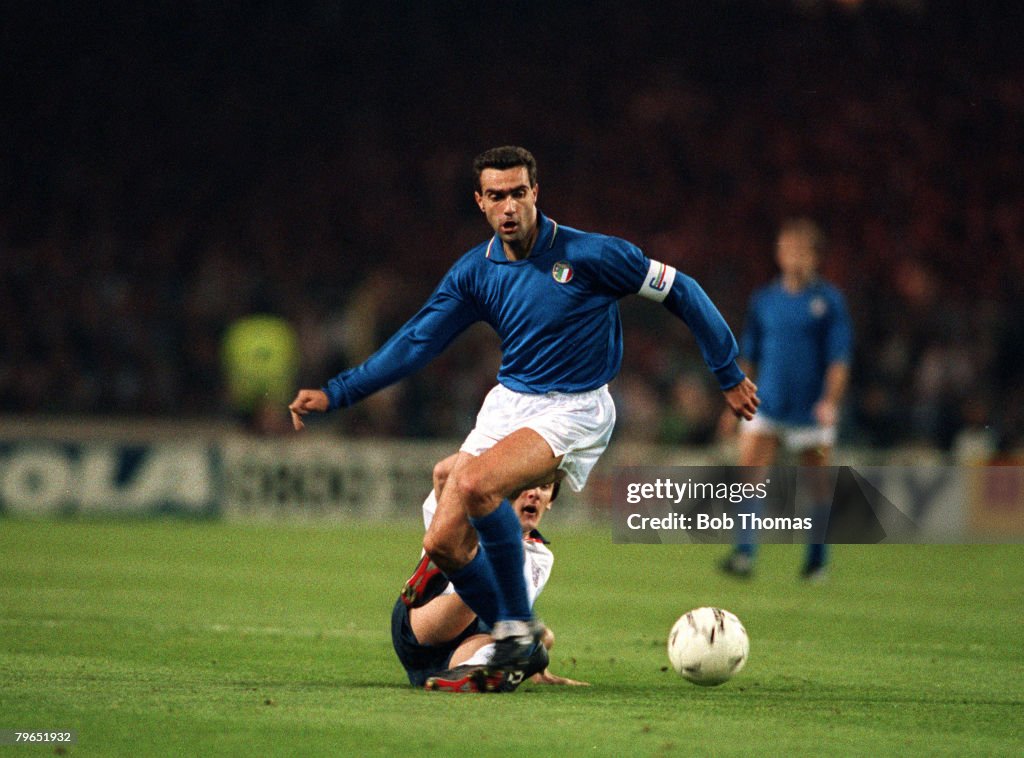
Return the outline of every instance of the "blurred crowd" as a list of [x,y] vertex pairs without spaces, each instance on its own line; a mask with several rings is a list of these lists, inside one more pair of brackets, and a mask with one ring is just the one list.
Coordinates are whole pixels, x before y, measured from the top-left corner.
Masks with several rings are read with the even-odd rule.
[[[258,3],[244,11],[160,4],[113,20],[88,7],[68,21],[45,4],[21,11],[7,37],[4,87],[18,102],[0,122],[0,413],[208,416],[231,414],[221,346],[230,324],[254,312],[274,313],[293,324],[301,347],[300,384],[316,385],[367,355],[416,309],[454,259],[489,232],[472,201],[471,157],[487,147],[512,142],[530,147],[540,162],[540,208],[563,224],[623,236],[698,279],[739,332],[750,292],[774,276],[772,253],[777,226],[786,216],[811,215],[829,235],[823,272],[847,294],[856,329],[856,358],[841,438],[848,443],[884,447],[911,442],[952,450],[967,443],[1008,450],[1024,446],[1024,79],[1018,28],[1004,20],[1004,2],[798,3],[686,2],[646,15],[624,5],[524,3],[518,14],[484,7],[449,16],[425,5],[311,3],[298,9]],[[721,405],[688,332],[655,305],[623,301],[627,363],[614,385],[622,437],[697,445],[713,439]],[[469,428],[480,399],[493,382],[500,352],[493,334],[477,325],[423,373],[334,418],[341,433],[460,437]],[[493,36],[503,19],[516,33]]]

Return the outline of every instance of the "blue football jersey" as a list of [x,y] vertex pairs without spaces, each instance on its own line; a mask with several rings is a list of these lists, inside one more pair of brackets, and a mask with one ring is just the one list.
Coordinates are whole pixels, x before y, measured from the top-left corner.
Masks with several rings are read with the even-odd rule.
[[833,285],[818,279],[797,293],[789,292],[777,281],[755,292],[751,299],[747,322],[741,340],[743,357],[756,366],[756,381],[761,402],[759,413],[774,420],[799,425],[814,425],[813,408],[822,395],[827,368],[834,363],[850,363],[852,347],[852,328],[844,297]]
[[502,359],[496,380],[511,390],[530,394],[586,392],[606,384],[619,373],[624,348],[617,301],[625,295],[637,294],[662,303],[689,325],[709,367],[725,390],[745,378],[735,361],[739,349],[731,331],[714,304],[693,279],[646,257],[638,247],[622,239],[563,227],[538,212],[539,234],[530,256],[520,261],[509,260],[497,235],[471,249],[455,263],[421,309],[364,363],[340,373],[324,386],[332,408],[347,406],[417,371],[446,348],[461,333],[477,320],[490,324],[501,338]]

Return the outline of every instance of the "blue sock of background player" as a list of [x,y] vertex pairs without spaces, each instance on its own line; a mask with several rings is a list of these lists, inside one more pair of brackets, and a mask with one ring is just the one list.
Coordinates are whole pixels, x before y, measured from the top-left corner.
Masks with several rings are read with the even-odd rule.
[[[739,524],[736,530],[734,552],[753,560],[757,551],[756,531],[752,525],[753,518],[748,517],[747,526],[743,526],[743,521],[737,517]],[[749,498],[744,501],[743,506],[739,513],[744,514],[750,514],[751,517],[760,515],[759,500]]]
[[813,526],[813,538],[807,547],[804,568],[805,573],[823,568],[827,561],[828,552],[826,543],[829,513],[831,508],[827,502],[819,503],[812,508],[811,514]]
[[805,569],[812,569],[824,567],[827,557],[827,548],[825,544],[819,543],[812,543],[807,546],[807,551]]
[[[734,552],[753,561],[756,556],[757,550],[756,531],[751,528],[739,527],[737,531]],[[826,564],[828,553],[827,546],[823,540],[811,542],[807,546],[805,563],[804,568],[805,572],[821,568]],[[813,522],[817,527],[821,519],[827,519],[829,511],[828,505],[814,507],[812,514]],[[748,500],[746,509],[741,512],[757,513],[755,501]],[[821,537],[816,531],[816,536]]]

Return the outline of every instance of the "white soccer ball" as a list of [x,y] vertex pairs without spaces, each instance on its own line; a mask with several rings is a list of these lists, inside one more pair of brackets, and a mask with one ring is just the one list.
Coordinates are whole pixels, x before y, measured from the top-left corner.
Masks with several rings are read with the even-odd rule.
[[733,613],[719,608],[701,607],[690,611],[679,618],[671,629],[668,640],[668,655],[674,669],[683,677],[693,683],[704,686],[714,686],[724,683],[742,669],[746,662],[749,651],[749,638],[743,625]]

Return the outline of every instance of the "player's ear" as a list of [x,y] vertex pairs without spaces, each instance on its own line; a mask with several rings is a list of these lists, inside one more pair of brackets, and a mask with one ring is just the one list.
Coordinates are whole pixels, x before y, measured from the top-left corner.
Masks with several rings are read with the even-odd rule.
[[483,197],[481,193],[477,191],[478,192],[474,192],[474,199],[480,209],[483,213],[485,210],[483,202]]

